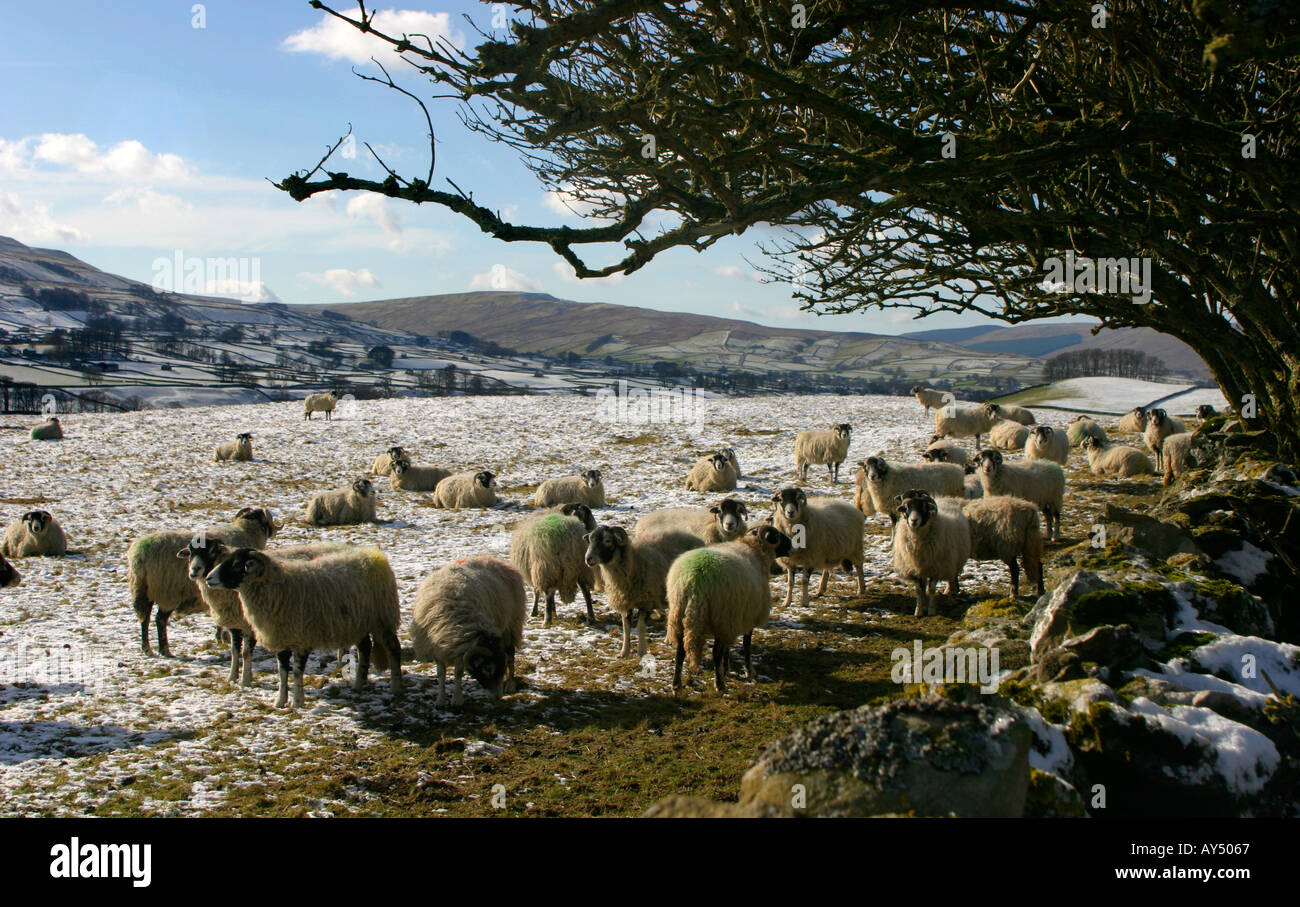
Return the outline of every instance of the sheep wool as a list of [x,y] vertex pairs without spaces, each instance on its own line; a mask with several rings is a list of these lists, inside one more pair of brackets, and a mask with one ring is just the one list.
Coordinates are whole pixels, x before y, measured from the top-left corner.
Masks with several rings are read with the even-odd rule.
[[64,437],[60,422],[57,417],[50,417],[45,421],[33,427],[30,432],[30,440],[59,440]]
[[67,553],[66,537],[61,525],[48,511],[34,510],[26,513],[19,519],[13,521],[6,526],[0,546],[0,554],[9,557],[62,556]]
[[997,450],[985,450],[979,457],[978,473],[983,485],[985,497],[1010,495],[1029,501],[1041,509],[1047,528],[1047,538],[1054,540],[1059,537],[1059,524],[1065,488],[1065,476],[1062,467],[1055,462],[1044,460],[1029,462],[1006,462]]
[[699,459],[692,468],[685,481],[685,489],[703,492],[726,492],[734,490],[737,486],[739,477],[736,467],[730,458],[724,453],[716,453]]
[[1092,438],[1084,438],[1083,445],[1090,467],[1094,474],[1109,477],[1130,478],[1145,475],[1154,475],[1156,471],[1154,465],[1146,454],[1136,448],[1114,442],[1104,443]]
[[369,479],[360,476],[349,488],[320,493],[309,501],[306,509],[308,522],[318,526],[347,525],[374,522],[376,518],[376,491]]
[[[591,591],[593,573],[584,560],[586,545],[585,536],[589,530],[580,516],[567,516],[562,511],[534,516],[521,523],[512,533],[509,554],[510,562],[534,590],[534,614],[541,599],[547,600],[543,627],[550,627],[555,616],[557,594],[566,605],[574,602],[578,589],[582,592],[586,605],[588,622],[593,625],[595,621]],[[591,514],[585,504],[567,505],[580,508]]]
[[780,561],[787,571],[786,608],[792,602],[795,571],[803,567],[801,605],[807,606],[809,577],[812,570],[821,569],[822,575],[817,597],[825,594],[831,569],[839,567],[851,572],[856,570],[858,595],[866,594],[863,570],[863,546],[865,515],[846,502],[826,498],[810,500],[802,489],[786,488],[773,495],[773,526],[792,540],[792,549]]
[[304,401],[304,419],[310,420],[314,412],[324,412],[327,421],[332,419],[332,414],[338,401],[337,395],[333,392],[312,394],[306,397]]
[[567,476],[544,481],[535,492],[534,503],[536,507],[549,507],[571,503],[581,503],[593,509],[605,506],[605,491],[601,472],[596,469],[590,469],[577,476]]
[[833,481],[837,483],[840,466],[846,458],[851,439],[851,426],[845,422],[822,430],[807,430],[798,433],[795,440],[794,451],[797,472],[801,481],[806,480],[808,467],[812,465],[826,465]]
[[1117,428],[1117,432],[1128,434],[1141,434],[1146,428],[1148,419],[1147,414],[1142,407],[1135,407],[1122,417]]
[[894,570],[901,577],[914,583],[916,588],[916,605],[914,616],[919,617],[936,614],[937,582],[947,581],[949,598],[959,593],[959,575],[970,556],[971,544],[969,522],[958,504],[939,506],[933,498],[922,493],[916,497],[906,497],[897,508],[900,517],[894,524],[892,552]]
[[433,493],[432,502],[436,507],[451,509],[484,508],[493,506],[499,502],[495,490],[496,483],[494,474],[485,470],[475,473],[465,472],[451,475],[439,482]]
[[1156,469],[1163,469],[1163,444],[1165,439],[1171,435],[1183,433],[1187,430],[1182,421],[1176,417],[1168,415],[1164,409],[1154,408],[1147,411],[1148,421],[1143,434],[1143,439],[1149,450],[1156,454]]
[[1063,466],[1068,464],[1070,445],[1067,432],[1045,425],[1035,425],[1029,432],[1029,437],[1025,445],[1025,458],[1029,461],[1044,459],[1051,460]]
[[734,540],[746,532],[748,512],[746,505],[737,499],[728,497],[708,508],[673,508],[653,512],[639,519],[634,528],[636,534],[652,534],[658,532],[681,531],[698,537],[706,546]]
[[920,385],[912,386],[910,393],[914,395],[925,411],[928,417],[930,409],[938,409],[947,403],[951,395],[942,391]]
[[989,444],[998,449],[1011,451],[1024,449],[1029,436],[1029,428],[1019,422],[1004,419],[996,424],[989,433]]
[[971,547],[970,557],[976,561],[998,560],[1004,562],[1009,569],[1012,597],[1018,597],[1020,593],[1020,570],[1019,559],[1027,576],[1036,582],[1039,596],[1044,594],[1042,559],[1044,543],[1039,513],[1034,504],[1005,495],[970,501],[963,508],[969,524]]
[[941,438],[959,438],[974,437],[976,444],[976,449],[980,449],[981,437],[989,433],[997,421],[988,415],[984,408],[979,406],[950,404],[936,410],[934,420],[934,434]]
[[218,444],[215,449],[214,461],[251,461],[253,457],[252,446],[252,433],[242,433],[237,435],[235,440]]
[[399,459],[409,459],[401,446],[391,446],[388,450],[376,457],[372,464],[370,471],[372,475],[381,476],[387,476],[392,474],[393,463]]
[[1095,437],[1104,444],[1109,440],[1105,430],[1099,423],[1094,420],[1081,416],[1073,419],[1067,424],[1067,435],[1069,443],[1073,448],[1081,445],[1085,437]]
[[895,497],[910,489],[924,490],[936,497],[948,496],[959,497],[965,496],[964,467],[949,463],[891,464],[882,455],[866,459],[866,486],[871,496],[874,510],[882,514],[891,514],[895,508]]
[[449,470],[433,467],[413,466],[407,458],[399,458],[389,465],[390,486],[393,490],[414,491],[434,491],[442,480],[452,475]]
[[987,403],[984,408],[987,414],[994,420],[1011,420],[1027,426],[1034,425],[1036,421],[1034,415],[1027,409],[1011,404]]
[[1202,439],[1189,432],[1182,432],[1167,436],[1162,443],[1162,455],[1163,467],[1162,484],[1167,486],[1197,465],[1193,455]]

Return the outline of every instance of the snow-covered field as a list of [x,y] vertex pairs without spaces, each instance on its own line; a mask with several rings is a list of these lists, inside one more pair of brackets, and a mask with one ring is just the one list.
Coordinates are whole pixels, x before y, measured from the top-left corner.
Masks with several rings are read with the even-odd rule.
[[1102,414],[1121,414],[1137,406],[1146,407],[1158,404],[1172,414],[1193,414],[1199,404],[1208,403],[1221,411],[1227,403],[1217,388],[1199,388],[1189,384],[1163,383],[1124,378],[1100,377],[1086,377],[1061,380],[1045,387],[1034,388],[1008,397],[1007,401],[1034,407],[1060,407],[1064,409]]

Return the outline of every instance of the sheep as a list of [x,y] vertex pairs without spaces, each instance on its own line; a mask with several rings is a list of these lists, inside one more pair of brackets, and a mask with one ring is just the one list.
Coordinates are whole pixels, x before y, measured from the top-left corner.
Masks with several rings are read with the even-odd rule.
[[876,512],[867,483],[867,469],[866,462],[859,460],[854,475],[854,491],[852,500],[853,506],[866,516],[873,516]]
[[454,664],[456,685],[453,706],[463,706],[463,674],[467,670],[495,700],[515,687],[515,655],[523,643],[523,626],[525,619],[525,585],[518,571],[496,558],[482,555],[450,563],[430,573],[417,587],[411,624],[415,657],[424,662],[433,661],[437,664],[439,688],[436,704],[439,709],[445,706],[446,664]]
[[930,496],[922,491],[898,496],[896,509],[899,516],[894,525],[892,545],[893,568],[903,579],[912,581],[916,588],[915,617],[932,616],[936,613],[935,601],[938,581],[947,581],[949,598],[959,593],[959,576],[971,553],[971,536],[969,523],[960,506],[949,502],[941,506]]
[[1047,425],[1035,425],[1029,432],[1029,437],[1025,445],[1025,460],[1032,461],[1042,459],[1051,460],[1063,466],[1068,464],[1070,445],[1067,433]]
[[1162,484],[1167,486],[1196,465],[1195,455],[1206,439],[1189,432],[1182,432],[1165,437],[1162,446],[1163,474]]
[[48,511],[34,510],[26,513],[19,519],[8,524],[0,542],[0,553],[8,557],[61,556],[67,553],[66,537],[60,524]]
[[392,474],[393,463],[399,459],[409,459],[406,455],[403,448],[395,445],[387,449],[387,451],[377,456],[373,462],[370,471],[372,475],[381,476],[388,476]]
[[918,401],[923,407],[928,418],[930,409],[937,409],[943,406],[950,399],[951,395],[945,392],[920,385],[916,385],[911,388],[910,393],[915,396]]
[[1104,443],[1095,438],[1088,437],[1083,440],[1082,445],[1088,459],[1090,469],[1095,475],[1129,478],[1144,475],[1155,475],[1155,468],[1148,456],[1136,448],[1114,442]]
[[1034,415],[1027,409],[1016,405],[1008,404],[986,403],[984,409],[987,415],[996,422],[1001,419],[1017,422],[1026,426],[1033,425],[1036,421]]
[[850,443],[852,430],[850,424],[842,423],[823,430],[807,430],[798,433],[795,440],[794,453],[797,471],[801,481],[806,480],[808,467],[812,465],[826,465],[831,474],[833,483],[837,483],[840,465],[845,460]]
[[673,562],[666,581],[668,601],[666,640],[675,650],[674,689],[682,687],[682,663],[687,660],[692,671],[699,668],[707,638],[713,637],[712,652],[716,690],[725,694],[730,648],[737,637],[742,637],[746,678],[753,680],[752,630],[766,624],[773,604],[769,578],[774,561],[792,552],[790,538],[771,526],[763,525],[748,531],[740,539],[686,552]]
[[980,449],[982,435],[988,434],[997,421],[990,417],[981,406],[950,404],[935,411],[935,435],[941,438],[951,437],[956,438],[975,437],[976,449]]
[[358,524],[376,521],[377,492],[371,481],[364,477],[358,477],[348,488],[320,493],[311,498],[306,507],[308,522],[319,526]]
[[1085,437],[1095,437],[1104,444],[1109,441],[1106,431],[1098,422],[1085,416],[1077,416],[1067,424],[1067,436],[1071,447],[1080,446]]
[[451,509],[474,508],[487,508],[499,502],[494,489],[496,485],[494,474],[488,471],[481,471],[476,473],[465,472],[452,475],[439,482],[433,493],[432,502],[436,507]]
[[964,484],[965,495],[968,500],[981,499],[984,495],[983,486],[977,473],[976,467],[972,464],[965,467]]
[[275,708],[284,708],[288,700],[288,681],[291,665],[293,673],[293,708],[304,706],[303,674],[310,652],[315,649],[344,649],[357,645],[358,663],[352,686],[356,691],[367,685],[373,640],[376,669],[391,671],[390,688],[395,695],[401,692],[400,646],[397,633],[400,617],[396,579],[386,557],[379,549],[342,546],[311,560],[280,559],[267,552],[238,547],[206,576],[206,584],[212,588],[237,592],[247,623],[264,647],[276,653],[279,667],[279,688]]
[[781,565],[787,569],[787,585],[784,607],[791,605],[796,568],[803,567],[801,604],[807,607],[809,578],[812,569],[822,569],[822,574],[817,597],[825,593],[831,568],[841,567],[847,571],[857,570],[857,595],[865,595],[865,581],[863,571],[863,542],[865,518],[863,513],[843,501],[828,499],[809,500],[803,490],[796,488],[785,488],[773,495],[773,525],[792,539],[793,546],[789,555],[781,557]]
[[1196,416],[1198,420],[1205,421],[1217,414],[1215,407],[1208,404],[1200,404],[1196,410]]
[[652,610],[667,610],[666,583],[669,568],[676,557],[684,552],[704,545],[700,537],[679,531],[649,532],[632,537],[621,527],[601,525],[585,536],[588,544],[584,560],[589,567],[598,568],[605,586],[609,605],[620,615],[622,624],[622,645],[617,658],[626,658],[630,653],[631,611],[637,611],[638,657],[645,656],[647,649],[645,619]]
[[699,459],[691,469],[685,481],[685,489],[703,492],[725,492],[734,490],[737,486],[739,477],[737,470],[732,461],[725,453],[719,452]]
[[[190,540],[189,545],[177,552],[177,557],[187,561],[187,572],[219,630],[229,632],[231,660],[228,682],[233,683],[239,678],[241,686],[251,686],[253,682],[253,651],[256,643],[255,634],[244,615],[237,592],[216,589],[207,585],[205,578],[232,550],[218,539],[196,536]],[[279,559],[309,560],[324,554],[346,549],[341,543],[327,542],[277,548],[267,553]]]
[[434,491],[442,480],[452,475],[450,470],[433,467],[412,466],[409,459],[402,457],[392,461],[390,465],[390,487],[394,490],[417,491]]
[[932,462],[955,464],[964,468],[969,462],[967,451],[961,445],[944,440],[935,434],[926,450],[922,455],[923,459]]
[[1020,567],[1016,561],[1019,557],[1027,577],[1036,581],[1038,594],[1042,596],[1045,592],[1042,567],[1043,541],[1039,512],[1033,503],[1005,495],[969,501],[962,508],[968,520],[971,546],[970,558],[978,561],[999,560],[1006,564],[1010,573],[1012,597],[1020,597]]
[[1031,502],[1040,508],[1047,526],[1048,540],[1059,540],[1059,524],[1065,487],[1065,474],[1060,464],[1045,460],[1015,463],[1005,462],[1001,453],[995,450],[985,450],[977,458],[979,474],[985,497],[1009,494]]
[[533,616],[537,613],[539,601],[545,596],[546,610],[543,627],[551,626],[555,613],[557,592],[565,604],[572,603],[578,590],[582,592],[586,604],[588,624],[595,624],[591,591],[593,576],[584,559],[586,548],[585,535],[597,527],[590,508],[583,504],[564,504],[549,513],[534,515],[517,526],[511,535],[509,560],[534,590]]
[[729,460],[736,474],[738,480],[743,476],[734,447],[726,447],[718,452],[723,455]]
[[866,459],[866,486],[871,496],[874,510],[878,513],[887,514],[893,512],[895,496],[908,489],[918,489],[928,491],[934,496],[965,497],[964,467],[949,463],[890,464],[882,455]]
[[23,576],[0,554],[0,588],[6,588],[19,586]]
[[337,394],[332,391],[327,393],[318,393],[307,396],[304,401],[304,419],[310,420],[314,412],[323,412],[328,422],[332,418],[332,414],[339,399]]
[[1163,468],[1163,459],[1162,446],[1165,439],[1174,434],[1184,433],[1186,429],[1182,421],[1176,417],[1168,415],[1165,409],[1159,408],[1154,408],[1147,411],[1148,422],[1143,434],[1144,442],[1150,450],[1156,454],[1156,464],[1157,470]]
[[237,435],[235,440],[218,444],[215,449],[214,461],[251,461],[253,457],[252,446],[252,434],[246,432]]
[[192,533],[167,530],[147,533],[135,539],[127,550],[127,572],[133,607],[140,623],[141,651],[152,656],[148,631],[149,619],[155,604],[158,608],[155,623],[159,656],[171,657],[167,637],[167,625],[173,613],[183,614],[204,610],[204,604],[186,571],[174,555],[194,538],[220,541],[231,548],[263,548],[277,530],[271,512],[263,508],[244,507],[240,509],[230,523]]
[[1148,419],[1146,411],[1138,405],[1131,410],[1122,417],[1116,429],[1118,433],[1133,434],[1142,434],[1146,428]]
[[728,497],[707,508],[671,508],[650,513],[638,520],[634,528],[636,534],[672,531],[687,532],[700,538],[704,544],[711,545],[734,540],[747,532],[748,509],[745,504],[736,498]]
[[989,433],[989,442],[991,446],[999,449],[1011,451],[1024,449],[1029,435],[1029,428],[1019,422],[1011,420],[1001,420],[995,424]]
[[602,475],[599,469],[590,469],[577,476],[567,476],[543,481],[534,494],[534,505],[538,507],[549,507],[570,503],[582,503],[591,508],[604,507],[606,503]]
[[64,437],[59,418],[51,416],[45,421],[33,427],[30,432],[30,440],[59,440]]

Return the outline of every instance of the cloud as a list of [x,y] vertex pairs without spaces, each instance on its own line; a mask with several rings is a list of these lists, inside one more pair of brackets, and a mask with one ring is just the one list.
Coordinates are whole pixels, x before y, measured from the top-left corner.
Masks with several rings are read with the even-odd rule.
[[281,298],[262,281],[241,281],[235,278],[221,280],[205,281],[204,295],[232,298],[248,303],[280,302]]
[[757,283],[762,283],[762,275],[758,272],[751,269],[747,270],[735,265],[726,265],[713,268],[713,273],[720,276],[732,279],[746,280]]
[[319,274],[307,272],[300,272],[299,276],[319,284],[328,286],[341,295],[352,298],[361,287],[381,287],[380,281],[367,269],[351,270],[339,268],[328,269]]
[[621,282],[625,277],[625,273],[617,273],[606,277],[596,278],[578,278],[575,269],[566,261],[555,261],[552,266],[554,272],[561,281],[572,284],[599,285],[616,284]]
[[[571,218],[580,217],[590,217],[598,221],[611,222],[617,219],[610,216],[592,217],[594,211],[604,206],[576,197],[573,185],[565,185],[555,189],[548,190],[542,200],[543,206],[560,215]],[[614,193],[596,191],[586,193],[590,196],[594,195],[598,198],[607,199],[610,204],[620,205],[624,202],[622,197]]]
[[365,193],[349,198],[345,210],[349,217],[369,220],[389,234],[398,235],[403,231],[399,220],[389,207],[387,198],[373,193]]
[[122,141],[105,150],[83,134],[46,133],[36,138],[33,144],[23,140],[22,151],[31,146],[30,163],[52,164],[57,167],[72,168],[83,176],[108,179],[119,182],[183,181],[196,176],[197,170],[178,155],[169,153],[153,153],[137,140]]
[[475,275],[471,278],[469,288],[473,290],[487,290],[533,292],[543,292],[542,285],[523,274],[499,263],[493,265],[488,272]]
[[6,235],[28,244],[58,244],[79,243],[87,241],[87,234],[73,226],[57,223],[52,216],[49,206],[38,202],[26,206],[14,192],[0,192],[0,235]]
[[[322,14],[320,21],[315,25],[289,35],[281,44],[282,48],[295,52],[317,53],[332,59],[341,59],[356,63],[367,63],[372,56],[381,59],[393,52],[392,45],[370,34],[363,33],[353,26],[329,14]],[[387,9],[375,12],[371,24],[374,30],[398,39],[403,35],[427,35],[436,45],[441,37],[457,47],[463,43],[463,35],[451,27],[450,13]],[[423,38],[413,38],[420,46],[424,46]],[[413,56],[413,60],[423,59]]]

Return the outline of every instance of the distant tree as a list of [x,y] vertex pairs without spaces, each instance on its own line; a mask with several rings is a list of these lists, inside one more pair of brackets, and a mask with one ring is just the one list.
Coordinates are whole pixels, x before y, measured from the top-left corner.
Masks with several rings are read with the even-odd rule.
[[220,331],[216,337],[217,341],[230,344],[241,343],[245,337],[244,329],[238,325],[232,325]]
[[390,368],[396,355],[391,348],[385,345],[378,345],[369,349],[366,354],[368,358],[372,360],[382,368]]

